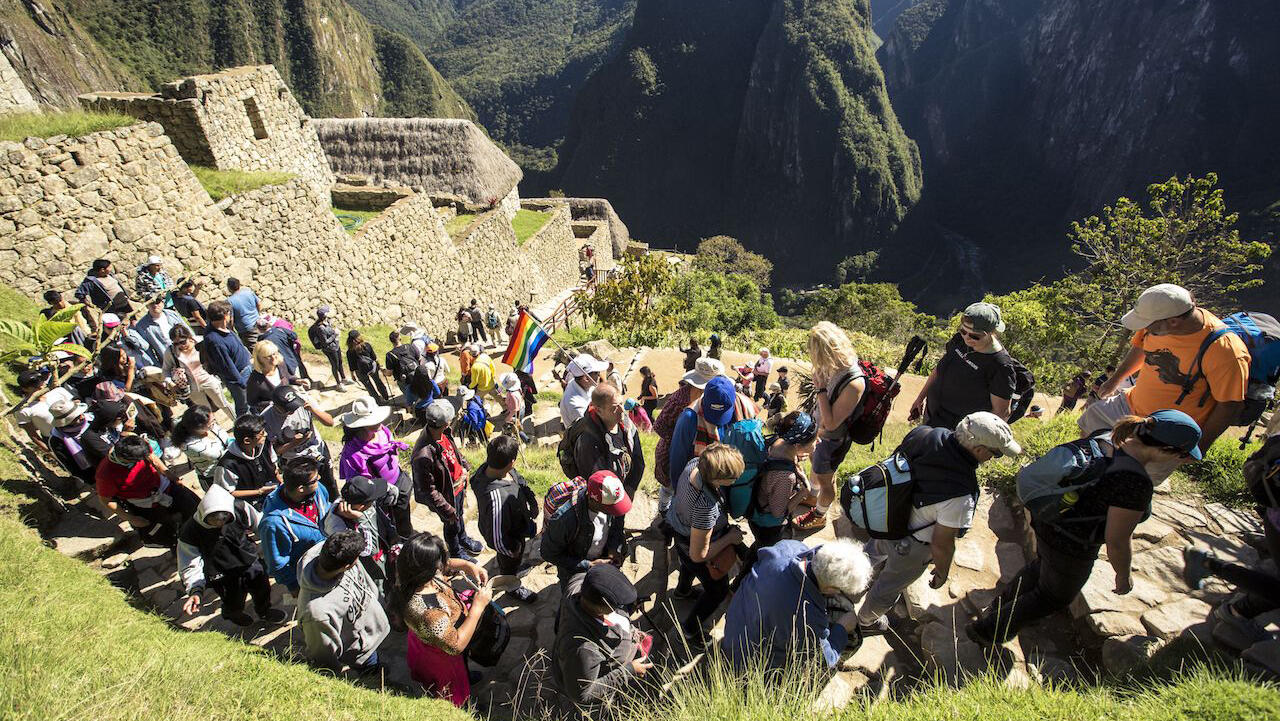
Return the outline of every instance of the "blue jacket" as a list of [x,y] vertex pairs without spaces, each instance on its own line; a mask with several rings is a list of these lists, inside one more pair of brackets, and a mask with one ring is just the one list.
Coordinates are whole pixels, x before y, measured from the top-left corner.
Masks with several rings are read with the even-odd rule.
[[[673,485],[683,471],[689,460],[693,458],[693,451],[698,421],[697,414],[691,407],[682,410],[676,422],[669,448],[669,477]],[[730,424],[717,427],[722,434],[726,432]]]
[[833,621],[827,613],[825,600],[808,568],[816,551],[799,541],[783,540],[773,546],[760,549],[758,559],[732,600],[725,617],[725,632],[722,648],[730,662],[739,669],[745,668],[759,656],[769,669],[781,668],[799,651],[819,651],[828,667],[835,667],[848,642],[848,633],[842,625]]
[[299,361],[294,348],[294,343],[299,339],[295,332],[281,326],[274,326],[260,334],[259,339],[271,341],[279,349],[290,374],[297,376],[299,372]]
[[297,574],[298,564],[304,553],[313,546],[324,541],[325,535],[321,526],[332,505],[324,486],[317,486],[314,497],[318,512],[317,522],[313,522],[289,506],[283,495],[282,485],[268,495],[263,505],[262,516],[258,526],[258,535],[267,569],[277,582],[284,585],[296,595],[299,589]]
[[[149,314],[145,314],[135,322],[133,330],[137,331],[146,341],[150,348],[153,356],[157,359],[162,359],[166,351],[171,344],[171,339],[156,320]],[[168,320],[171,327],[179,325],[189,327],[185,320],[175,310],[165,309],[161,312]]]
[[226,384],[245,387],[251,371],[251,358],[243,343],[235,333],[210,327],[203,340],[209,365],[208,371],[215,375]]

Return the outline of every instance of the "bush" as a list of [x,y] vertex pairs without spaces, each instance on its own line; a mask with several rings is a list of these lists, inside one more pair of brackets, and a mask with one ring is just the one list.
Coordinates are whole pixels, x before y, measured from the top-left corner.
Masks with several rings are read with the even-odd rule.
[[755,282],[747,276],[696,270],[677,276],[666,296],[662,313],[675,319],[676,329],[686,334],[708,328],[727,337],[748,331],[770,329],[779,326],[779,319],[773,307],[771,297],[761,292]]
[[1239,439],[1220,437],[1205,455],[1203,461],[1183,467],[1173,478],[1178,491],[1187,491],[1201,495],[1205,500],[1239,508],[1251,508],[1254,504],[1243,477],[1243,466],[1246,459],[1261,447],[1261,441],[1257,441],[1241,450]]
[[1078,439],[1080,434],[1077,424],[1078,413],[1062,413],[1048,420],[1034,419],[1022,419],[1012,425],[1015,437],[1023,447],[1023,456],[999,458],[983,464],[979,469],[979,480],[985,486],[1002,493],[1016,495],[1016,476],[1021,467],[1035,460],[1057,445]]
[[772,262],[762,255],[748,251],[739,241],[731,237],[722,235],[704,239],[698,245],[693,262],[695,268],[713,273],[732,275],[742,275],[750,279],[760,288],[769,288],[773,266]]

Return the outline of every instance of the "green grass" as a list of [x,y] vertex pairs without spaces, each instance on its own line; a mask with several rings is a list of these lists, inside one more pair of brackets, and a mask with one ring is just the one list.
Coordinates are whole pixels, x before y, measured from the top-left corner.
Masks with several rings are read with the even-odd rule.
[[346,232],[353,235],[366,223],[380,215],[382,211],[352,210],[333,207],[332,211],[342,224]]
[[446,231],[451,237],[456,238],[466,230],[477,217],[477,214],[467,213],[460,213],[446,223]]
[[251,191],[266,186],[283,184],[293,179],[294,175],[289,173],[277,172],[224,171],[196,165],[190,165],[194,174],[215,202],[230,196]]
[[114,129],[135,124],[140,121],[132,117],[119,114],[108,114],[77,111],[37,113],[20,113],[0,115],[0,140],[13,141],[21,141],[28,137],[45,138],[60,135],[78,137],[100,131]]
[[521,245],[544,227],[554,214],[549,211],[535,211],[521,208],[517,211],[515,216],[512,220],[512,227],[517,239],[517,245]]

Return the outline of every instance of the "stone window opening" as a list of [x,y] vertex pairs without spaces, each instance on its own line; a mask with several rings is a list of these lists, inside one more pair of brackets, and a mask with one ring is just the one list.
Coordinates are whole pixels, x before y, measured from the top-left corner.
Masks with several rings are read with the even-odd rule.
[[260,109],[254,97],[244,98],[243,102],[245,109],[250,121],[255,139],[262,140],[269,138]]

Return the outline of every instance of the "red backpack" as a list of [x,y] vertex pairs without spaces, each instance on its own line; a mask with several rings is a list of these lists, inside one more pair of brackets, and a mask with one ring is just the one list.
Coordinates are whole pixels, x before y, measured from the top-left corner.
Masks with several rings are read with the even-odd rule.
[[858,405],[844,422],[853,441],[859,444],[871,444],[879,437],[890,413],[893,401],[900,392],[900,385],[880,367],[866,360],[859,360],[857,369],[845,371],[836,382],[830,394],[830,401],[834,404],[848,384],[860,377],[865,379],[866,386]]

